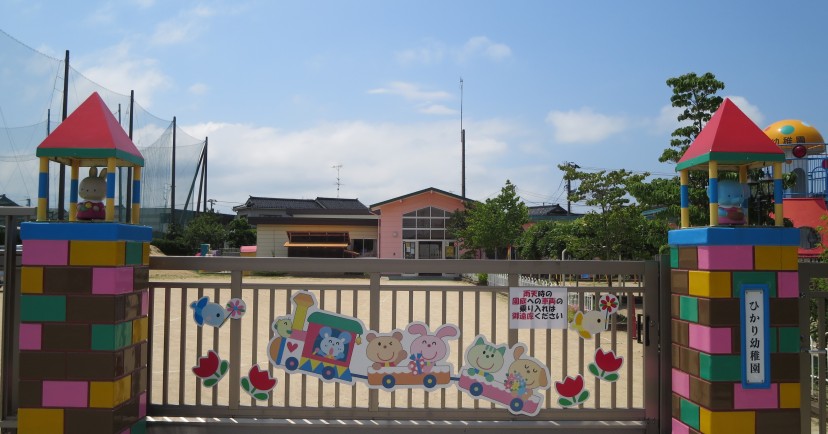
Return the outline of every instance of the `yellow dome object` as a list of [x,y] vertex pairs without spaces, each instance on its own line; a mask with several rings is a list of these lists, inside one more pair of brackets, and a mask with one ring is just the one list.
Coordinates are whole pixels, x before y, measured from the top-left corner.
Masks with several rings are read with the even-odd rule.
[[786,153],[790,151],[797,145],[804,145],[807,149],[809,155],[814,154],[819,154],[825,152],[825,143],[822,136],[818,130],[809,124],[800,120],[786,119],[774,123],[764,129],[765,134],[781,147]]

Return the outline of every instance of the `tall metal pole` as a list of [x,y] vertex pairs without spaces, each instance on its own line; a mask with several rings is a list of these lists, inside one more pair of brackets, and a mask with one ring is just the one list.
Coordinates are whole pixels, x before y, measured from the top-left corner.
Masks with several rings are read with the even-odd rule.
[[[207,197],[207,173],[208,143],[208,137],[205,137],[205,142],[203,154],[203,170],[202,170],[204,186],[203,188],[204,192],[204,200],[203,207],[206,212],[207,202],[208,202]],[[211,212],[212,210],[212,203],[211,205]]]
[[170,224],[175,223],[175,194],[176,160],[176,137],[177,121],[174,115],[172,125],[172,169],[171,193],[170,216]]
[[[58,220],[64,220],[65,184],[65,176],[66,172],[64,164],[60,163],[59,168],[58,197],[58,203],[57,216]],[[65,50],[64,81],[63,97],[62,110],[62,121],[66,119],[68,115],[68,86],[69,64],[69,50]]]
[[[123,217],[122,213],[123,207],[123,168],[118,166],[118,221],[121,222]],[[122,108],[120,102],[118,105],[118,119],[119,125],[122,125]]]
[[[202,149],[202,153],[199,158],[197,165],[197,174],[200,175],[199,182],[197,200],[195,201],[195,205],[196,215],[198,215],[201,210],[202,202],[202,192],[204,184],[203,163],[202,163],[204,156],[204,149]],[[206,205],[203,210],[206,212]]]
[[460,81],[460,89],[461,93],[460,110],[460,118],[461,140],[461,178],[462,176],[461,195],[465,201],[466,195],[466,177],[465,170],[466,166],[465,159],[465,131],[463,127],[463,80],[461,76]]
[[[132,217],[132,207],[133,197],[132,199],[133,170],[129,169],[127,174],[126,207],[131,212],[127,212],[126,221],[127,223],[131,223]],[[134,116],[133,118],[134,108],[134,90],[131,90],[130,95],[129,118],[128,135],[131,141],[133,138],[133,124]]]

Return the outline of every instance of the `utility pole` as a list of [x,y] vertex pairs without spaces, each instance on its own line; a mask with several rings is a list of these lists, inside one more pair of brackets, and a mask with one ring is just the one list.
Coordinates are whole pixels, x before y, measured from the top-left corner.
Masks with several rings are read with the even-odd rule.
[[[571,216],[571,203],[570,196],[572,191],[571,188],[571,180],[567,179],[566,187],[567,189],[567,214]],[[569,168],[575,169],[579,169],[581,167],[576,164],[572,162],[566,162],[563,164]]]
[[460,103],[460,122],[461,144],[461,176],[462,180],[461,185],[461,196],[465,201],[466,195],[466,182],[465,165],[466,167],[465,158],[465,131],[463,127],[463,80],[461,76],[460,81],[460,90],[461,94]]
[[206,201],[209,202],[211,207],[210,211],[213,212],[214,208],[214,204],[218,201],[214,199],[210,199]]
[[337,173],[336,183],[335,184],[337,187],[337,196],[335,197],[339,198],[340,196],[340,188],[341,184],[340,175],[340,171],[343,166],[342,164],[336,164],[331,167],[335,169],[336,169]]

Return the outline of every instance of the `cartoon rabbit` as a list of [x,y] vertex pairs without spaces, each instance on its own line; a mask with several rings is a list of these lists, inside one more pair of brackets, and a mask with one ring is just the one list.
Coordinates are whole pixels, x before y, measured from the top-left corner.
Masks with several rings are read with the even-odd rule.
[[79,194],[81,198],[86,199],[78,204],[77,217],[78,220],[101,220],[105,219],[106,215],[104,203],[102,202],[106,195],[106,180],[107,170],[105,167],[98,176],[96,167],[89,168],[89,176],[83,179],[79,185]]
[[409,325],[407,331],[411,334],[415,336],[410,346],[410,360],[409,365],[415,367],[420,370],[425,374],[430,373],[436,363],[446,358],[449,353],[449,348],[445,338],[456,338],[459,334],[457,327],[450,324],[446,324],[438,328],[434,335],[430,334],[428,327],[421,323],[414,323]]

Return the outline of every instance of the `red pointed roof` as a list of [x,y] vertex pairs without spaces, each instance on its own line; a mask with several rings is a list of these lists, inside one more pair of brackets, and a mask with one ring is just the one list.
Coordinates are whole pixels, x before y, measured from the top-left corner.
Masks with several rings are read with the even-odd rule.
[[709,161],[717,161],[720,165],[729,166],[751,165],[755,163],[764,163],[776,161],[784,161],[785,155],[783,151],[729,99],[725,99],[722,104],[689,147],[677,164],[676,171],[696,166],[706,166]]
[[61,123],[38,147],[36,153],[37,157],[46,157],[68,165],[73,161],[79,161],[81,166],[105,166],[107,158],[114,157],[119,160],[118,166],[144,166],[143,156],[125,132],[97,92],[94,92]]

